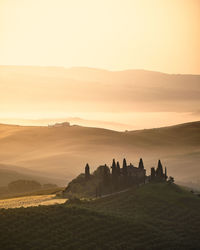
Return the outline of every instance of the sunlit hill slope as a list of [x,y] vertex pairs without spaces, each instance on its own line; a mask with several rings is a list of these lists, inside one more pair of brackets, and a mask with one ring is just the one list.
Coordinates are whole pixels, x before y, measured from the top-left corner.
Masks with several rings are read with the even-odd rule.
[[0,163],[3,164],[3,168],[9,170],[19,170],[24,168],[33,174],[42,176],[46,178],[53,178],[57,184],[66,185],[67,182],[84,170],[85,165],[88,161],[92,169],[96,168],[99,164],[111,163],[112,157],[121,161],[123,157],[137,165],[140,157],[143,157],[145,168],[149,171],[150,167],[155,166],[160,157],[164,166],[168,166],[168,173],[173,176],[178,180],[196,180],[200,179],[200,171],[199,167],[200,153],[200,122],[194,122],[170,127],[126,132],[118,132],[110,130],[95,128],[75,126],[47,127],[36,127],[5,125],[0,125]]

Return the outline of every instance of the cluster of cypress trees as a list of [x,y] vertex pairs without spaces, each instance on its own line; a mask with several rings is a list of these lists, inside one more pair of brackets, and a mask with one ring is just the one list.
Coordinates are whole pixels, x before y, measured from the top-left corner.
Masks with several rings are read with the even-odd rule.
[[91,176],[90,173],[90,168],[88,163],[86,164],[85,171],[85,179],[89,185],[88,180],[92,180],[96,179],[96,192],[97,196],[102,194],[119,190],[135,185],[139,185],[140,183],[144,183],[147,181],[167,181],[167,171],[166,167],[164,172],[163,167],[161,162],[159,159],[157,169],[151,167],[151,175],[147,177],[142,158],[141,157],[138,165],[138,169],[131,164],[127,165],[126,159],[124,157],[122,165],[122,168],[120,168],[120,163],[113,158],[112,164],[110,169],[106,164],[98,167]]
[[165,171],[163,171],[163,167],[161,162],[159,159],[157,168],[156,170],[153,166],[151,169],[151,181],[166,181],[168,177],[167,176],[167,169],[165,166]]

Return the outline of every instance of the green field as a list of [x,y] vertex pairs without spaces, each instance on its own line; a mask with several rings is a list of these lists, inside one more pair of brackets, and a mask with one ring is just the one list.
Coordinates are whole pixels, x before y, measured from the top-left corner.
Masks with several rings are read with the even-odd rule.
[[44,206],[13,209],[4,209],[0,210],[0,249],[23,249],[27,250],[36,249],[41,250],[52,249],[104,249],[137,249],[141,250],[146,249],[200,249],[200,198],[189,192],[175,185],[164,184],[148,184],[136,189],[132,189],[126,192],[95,200],[87,201],[72,200],[63,205]]

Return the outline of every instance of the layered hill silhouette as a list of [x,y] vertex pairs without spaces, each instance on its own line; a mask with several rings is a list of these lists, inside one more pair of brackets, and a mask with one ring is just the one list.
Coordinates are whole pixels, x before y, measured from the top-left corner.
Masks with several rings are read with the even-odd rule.
[[13,165],[0,164],[0,187],[4,187],[8,185],[11,182],[18,180],[36,180],[42,184],[51,183],[61,183],[66,181],[66,179],[58,178],[54,178],[53,176],[49,176],[46,172],[44,173],[40,171],[36,171],[22,167],[20,167]]
[[0,102],[5,105],[0,107],[0,111],[3,112],[5,106],[10,113],[14,110],[28,113],[32,110],[36,111],[57,112],[81,112],[96,111],[124,112],[151,111],[155,112],[159,111],[186,112],[198,112],[200,104],[200,94],[199,89],[200,79],[200,75],[179,75],[140,70],[111,71],[88,68],[77,68],[51,67],[21,66],[0,66],[0,88],[4,90],[0,94]]
[[170,173],[177,181],[198,181],[200,178],[199,159],[200,161],[200,122],[194,122],[192,123],[182,124],[175,126],[134,131],[118,132],[110,130],[96,128],[76,126],[42,127],[5,125],[0,125],[0,163],[6,165],[8,171],[12,165],[40,173],[40,177],[47,177],[56,180],[52,182],[61,185],[66,185],[68,181],[84,171],[85,163],[89,162],[91,167],[91,171],[100,165],[110,161],[113,157],[118,160],[126,158],[128,163],[131,162],[137,166],[139,157],[143,157],[145,169],[149,169],[157,164],[157,159],[162,158],[164,168],[166,165]]
[[64,118],[56,118],[36,119],[22,119],[20,118],[16,119],[10,118],[5,119],[0,119],[0,124],[2,120],[4,124],[6,119],[6,124],[10,124],[14,125],[16,124],[24,126],[45,126],[49,125],[49,126],[53,125],[57,123],[61,123],[68,122],[72,125],[78,125],[86,127],[94,127],[103,128],[120,131],[131,130],[135,129],[138,127],[134,125],[117,122],[112,122],[100,120],[82,119],[84,118],[74,117],[68,117]]

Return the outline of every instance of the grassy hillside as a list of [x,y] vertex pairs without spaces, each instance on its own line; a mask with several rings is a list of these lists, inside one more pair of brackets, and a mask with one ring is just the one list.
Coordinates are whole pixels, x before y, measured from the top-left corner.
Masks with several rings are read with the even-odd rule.
[[85,249],[89,250],[98,249],[119,249],[123,250],[128,249],[182,249],[200,249],[200,216],[199,212],[200,206],[200,198],[182,189],[175,185],[161,184],[148,184],[137,189],[132,189],[127,192],[92,201],[74,201],[68,202],[64,205],[44,206],[38,207],[0,210],[0,249]]
[[144,159],[145,168],[149,171],[150,167],[155,166],[157,159],[161,158],[164,166],[168,167],[169,174],[181,181],[191,181],[200,179],[200,171],[199,167],[200,155],[200,122],[191,123],[168,127],[155,129],[150,129],[126,132],[118,132],[110,130],[77,126],[63,127],[35,127],[7,125],[0,125],[0,163],[7,165],[7,170],[9,170],[11,165],[19,166],[32,171],[40,173],[44,177],[58,180],[51,183],[56,183],[62,186],[67,184],[68,180],[72,179],[84,170],[87,161],[90,165],[93,171],[96,167],[102,164],[111,164],[111,160],[115,158],[120,161],[126,156],[128,162],[132,162],[137,165],[140,157]]

